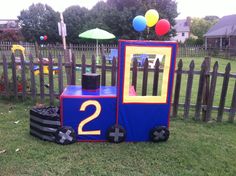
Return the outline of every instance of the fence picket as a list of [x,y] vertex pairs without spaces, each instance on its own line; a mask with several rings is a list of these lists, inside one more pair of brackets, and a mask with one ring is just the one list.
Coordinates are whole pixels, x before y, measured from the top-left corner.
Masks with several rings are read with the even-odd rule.
[[206,60],[204,60],[201,66],[200,78],[199,79],[198,91],[196,104],[195,113],[195,117],[194,115],[195,120],[200,120],[200,113],[202,105],[203,92],[205,81],[206,64]]
[[74,53],[72,55],[71,72],[72,72],[71,77],[71,85],[76,85],[76,61]]
[[26,87],[27,83],[25,70],[26,70],[25,64],[25,60],[23,55],[21,52],[20,59],[20,65],[21,69],[20,67],[21,73],[21,83],[20,83],[22,87],[22,99],[25,100],[26,98]]
[[81,64],[82,62],[81,69],[81,79],[82,77],[82,76],[85,72],[86,74],[86,58],[84,53],[82,56],[82,60]]
[[58,58],[58,81],[59,93],[60,95],[63,91],[63,69],[62,62],[62,58],[61,53]]
[[212,120],[211,119],[211,115],[213,104],[215,92],[216,86],[217,77],[218,67],[218,62],[215,62],[213,69],[211,81],[211,83],[209,95],[207,103],[206,114],[206,121]]
[[29,57],[30,63],[29,61],[30,76],[30,86],[31,84],[30,88],[32,99],[35,103],[36,99],[36,91],[35,76],[34,68],[33,57],[31,53]]
[[39,61],[39,75],[40,89],[40,102],[43,103],[45,99],[44,84],[44,66],[43,59],[41,54],[40,52]]
[[175,117],[177,117],[178,111],[179,98],[180,92],[181,80],[182,76],[182,72],[183,62],[181,58],[178,64],[178,70],[177,68],[176,82],[175,88],[174,99],[174,103],[172,116]]
[[5,55],[3,55],[3,72],[4,86],[3,87],[5,88],[6,96],[7,97],[10,95],[9,84],[8,69],[8,65],[7,60]]
[[11,57],[12,65],[12,79],[13,83],[12,81],[13,89],[13,94],[16,100],[18,99],[18,84],[16,72],[16,66],[15,57],[13,53],[12,53]]
[[147,90],[148,76],[148,59],[146,58],[144,63],[143,70],[143,75],[142,90],[142,96],[146,96],[147,94]]
[[193,81],[194,73],[193,75],[195,65],[193,60],[192,60],[189,66],[188,80],[187,81],[186,94],[184,106],[184,119],[188,119],[189,117],[189,113],[191,98],[192,89]]
[[138,71],[137,66],[138,68],[137,58],[134,58],[133,62],[132,77],[132,86],[134,86],[134,88],[137,92],[136,86],[137,88],[137,73]]
[[50,105],[54,105],[54,88],[53,73],[53,59],[51,53],[49,53],[49,62],[48,66],[49,72],[49,93],[50,101]]
[[92,73],[96,73],[96,60],[95,55],[92,55],[92,60],[91,71]]
[[207,107],[207,103],[209,99],[209,95],[210,89],[209,91],[210,85],[210,68],[211,58],[209,57],[205,57],[205,74],[204,74],[205,76],[203,90],[203,94],[202,109],[202,119],[203,121],[207,121],[209,117],[206,116]]
[[132,76],[132,86],[134,86],[134,89],[137,90],[136,87],[137,89],[137,82],[138,76],[137,78],[138,74],[138,63],[137,58],[134,58],[133,61]]
[[106,58],[104,54],[102,57],[101,75],[101,85],[104,86],[106,85]]
[[229,114],[229,117],[228,121],[232,123],[234,122],[234,118],[236,113],[236,82],[235,80],[234,88],[234,92],[232,98],[231,106]]
[[153,93],[152,94],[153,96],[157,96],[158,92],[158,88],[159,76],[159,71],[160,63],[158,58],[155,64],[154,72],[153,85]]
[[225,73],[222,87],[220,102],[219,107],[217,118],[217,122],[221,122],[222,121],[223,113],[225,102],[227,92],[229,80],[229,76],[231,68],[231,67],[230,63],[228,63],[225,69]]
[[116,80],[117,76],[116,62],[116,58],[114,56],[112,62],[111,78],[111,85],[114,86],[116,85],[116,82],[117,78]]

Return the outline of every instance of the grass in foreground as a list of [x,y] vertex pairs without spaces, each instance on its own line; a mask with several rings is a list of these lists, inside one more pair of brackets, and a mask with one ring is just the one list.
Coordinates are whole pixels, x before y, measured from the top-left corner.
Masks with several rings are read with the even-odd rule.
[[[204,175],[210,175],[214,176],[221,175],[236,175],[236,163],[235,159],[236,153],[236,128],[235,124],[222,123],[220,124],[214,123],[206,124],[189,121],[185,122],[181,120],[172,120],[170,128],[171,133],[170,138],[166,143],[123,143],[119,144],[101,143],[78,143],[67,146],[63,146],[48,142],[42,141],[29,135],[29,111],[31,105],[24,103],[20,103],[14,104],[1,100],[0,103],[0,175],[8,176],[9,175],[110,175],[133,175],[137,176],[142,175],[182,175],[195,175],[199,176]],[[18,124],[13,123],[19,120]],[[6,150],[3,154],[1,152],[1,151]]]

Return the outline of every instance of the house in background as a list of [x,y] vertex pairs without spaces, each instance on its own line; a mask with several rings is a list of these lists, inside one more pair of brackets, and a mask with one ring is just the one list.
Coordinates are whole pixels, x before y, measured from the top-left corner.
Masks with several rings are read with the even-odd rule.
[[172,41],[176,41],[182,43],[184,43],[190,36],[190,29],[191,19],[192,18],[188,17],[185,19],[180,19],[178,20],[177,18],[176,22],[176,26],[175,24],[174,28],[176,31],[176,36],[171,38]]
[[0,32],[3,32],[11,30],[13,31],[17,31],[21,28],[19,28],[18,20],[16,19],[0,19]]
[[220,19],[219,22],[212,26],[206,34],[204,34],[205,40],[205,49],[212,49],[210,48],[216,49],[235,48],[236,46],[236,14],[233,15],[225,16]]
[[12,41],[10,42],[14,41],[15,42],[20,41],[23,37],[20,30],[19,21],[16,19],[0,19],[0,41]]

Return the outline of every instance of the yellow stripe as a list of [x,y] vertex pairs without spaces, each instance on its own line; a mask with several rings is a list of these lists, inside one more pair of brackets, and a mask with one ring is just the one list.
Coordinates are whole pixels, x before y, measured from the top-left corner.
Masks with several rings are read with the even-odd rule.
[[[133,46],[126,46],[125,51],[125,67],[124,72],[125,70],[124,77],[124,82],[123,99],[123,103],[166,103],[167,99],[168,87],[169,75],[171,59],[171,54],[172,48],[170,47],[153,47]],[[134,54],[160,54],[165,56],[165,60],[162,83],[161,94],[160,96],[129,96],[130,78],[130,71],[131,61]]]

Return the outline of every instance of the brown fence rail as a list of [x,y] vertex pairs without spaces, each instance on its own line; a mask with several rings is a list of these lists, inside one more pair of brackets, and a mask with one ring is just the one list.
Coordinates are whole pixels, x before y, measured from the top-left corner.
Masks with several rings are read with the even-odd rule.
[[[21,54],[20,58],[16,57],[13,53],[10,58],[3,54],[0,63],[0,73],[2,73],[0,81],[0,95],[3,97],[12,97],[23,100],[30,99],[36,102],[39,101],[43,103],[48,99],[52,105],[62,92],[66,85],[72,84],[81,85],[81,76],[86,72],[101,73],[101,85],[110,85],[115,86],[117,79],[117,61],[114,57],[111,64],[106,62],[105,56],[103,56],[100,63],[97,63],[94,54],[90,60],[83,53],[82,57],[76,55],[69,52],[65,52],[55,58],[51,53],[47,60],[39,53],[39,59],[30,55],[28,60]],[[230,62],[226,67],[224,73],[218,72],[218,63],[216,62],[212,70],[210,68],[210,58],[206,58],[201,66],[201,70],[194,70],[194,61],[191,62],[188,70],[183,70],[183,63],[181,59],[177,64],[176,75],[173,99],[173,106],[172,117],[181,116],[178,109],[183,108],[183,118],[186,119],[193,116],[195,120],[199,120],[208,121],[212,120],[212,114],[217,112],[216,119],[219,122],[223,121],[227,115],[224,113],[228,113],[228,122],[234,122],[236,111],[236,74],[230,73],[231,67]],[[132,78],[131,83],[140,95],[145,96],[148,94],[154,96],[158,95],[158,89],[161,85],[160,79],[163,69],[160,63],[156,62],[155,68],[149,68],[147,59],[143,67],[139,67],[135,59],[131,70],[132,74]],[[214,101],[216,94],[216,85],[217,79],[223,79],[222,87],[218,89],[217,95],[221,98],[217,106]],[[234,87],[232,92],[228,90],[229,80]],[[233,95],[227,101],[229,105],[226,106],[226,94]],[[180,82],[187,80],[185,87]],[[197,93],[193,94],[193,89],[197,89]]]

